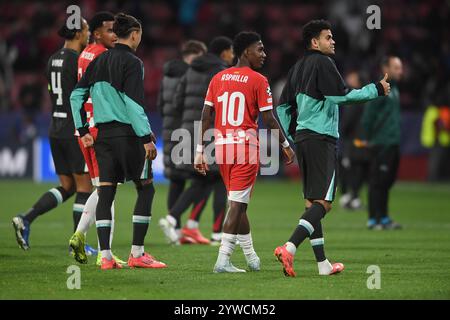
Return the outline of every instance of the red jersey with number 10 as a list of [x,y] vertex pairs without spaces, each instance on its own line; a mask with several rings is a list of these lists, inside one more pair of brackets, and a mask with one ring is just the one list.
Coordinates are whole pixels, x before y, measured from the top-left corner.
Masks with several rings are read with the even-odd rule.
[[[91,44],[86,47],[80,55],[78,59],[78,82],[85,72],[89,64],[98,56],[107,50],[103,45],[99,44]],[[87,120],[90,128],[94,127],[93,105],[90,96],[89,99],[85,102],[84,107],[85,112],[86,110]]]
[[256,133],[258,126],[257,121],[259,112],[273,109],[272,102],[272,94],[266,77],[248,67],[231,67],[216,74],[212,79],[209,86],[205,100],[205,104],[214,108],[215,112],[215,145],[237,143],[242,143],[249,140],[244,131],[250,130]]

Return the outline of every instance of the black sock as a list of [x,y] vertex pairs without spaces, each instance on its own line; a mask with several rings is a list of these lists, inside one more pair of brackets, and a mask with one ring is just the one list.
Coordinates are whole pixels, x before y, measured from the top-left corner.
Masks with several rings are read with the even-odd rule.
[[96,210],[96,225],[99,242],[101,250],[110,250],[110,238],[112,217],[111,208],[115,195],[117,186],[99,186],[99,197]]
[[132,245],[140,246],[144,245],[145,236],[146,236],[151,217],[151,210],[153,199],[155,192],[154,188],[153,183],[136,187],[138,194],[133,216],[133,240]]
[[325,208],[318,202],[314,202],[310,208],[306,210],[300,220],[299,224],[294,231],[289,241],[293,243],[297,247],[308,237],[314,232],[314,227],[324,216],[326,212]]
[[31,223],[39,216],[53,209],[68,199],[74,193],[69,193],[63,188],[60,185],[59,187],[51,189],[42,195],[41,197],[27,213],[23,218]]
[[84,209],[85,204],[89,197],[91,193],[78,192],[76,195],[75,201],[73,207],[73,213],[74,233],[76,230],[79,222]]
[[324,241],[322,227],[321,221],[320,221],[315,225],[314,230],[315,231],[311,234],[310,239],[311,245],[315,255],[316,259],[317,262],[321,262],[327,259],[326,258],[324,251]]

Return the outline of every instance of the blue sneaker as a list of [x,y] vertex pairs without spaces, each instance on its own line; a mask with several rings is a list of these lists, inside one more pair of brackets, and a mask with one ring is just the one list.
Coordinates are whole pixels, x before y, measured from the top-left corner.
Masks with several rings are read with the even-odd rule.
[[94,249],[94,248],[87,244],[85,246],[85,252],[87,256],[96,256],[98,254],[98,250]]
[[29,244],[30,226],[29,222],[23,217],[23,216],[19,215],[12,219],[12,224],[15,230],[16,239],[19,246],[21,248],[24,250],[28,250],[30,248]]
[[383,217],[381,220],[381,224],[380,224],[383,230],[397,230],[402,229],[402,226],[400,224],[393,221],[388,217]]
[[368,220],[367,224],[367,228],[370,230],[376,229],[376,228],[378,224],[377,225],[377,220],[373,218],[372,218]]

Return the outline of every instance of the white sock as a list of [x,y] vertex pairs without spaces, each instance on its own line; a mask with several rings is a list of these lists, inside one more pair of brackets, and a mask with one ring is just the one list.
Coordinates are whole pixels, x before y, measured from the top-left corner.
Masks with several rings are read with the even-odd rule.
[[132,256],[135,258],[141,257],[144,253],[144,246],[140,246],[132,245],[131,252]]
[[211,235],[211,239],[214,241],[221,241],[222,237],[222,233],[212,233]]
[[181,229],[175,229],[176,234],[177,234],[179,240],[182,236],[182,234]]
[[319,275],[328,275],[330,274],[332,270],[332,266],[330,262],[329,262],[328,259],[325,260],[321,262],[318,262]]
[[106,259],[110,260],[112,259],[112,255],[111,250],[101,250],[101,254],[102,258],[106,258]]
[[251,238],[251,233],[249,233],[244,235],[240,234],[237,235],[237,238],[245,256],[247,260],[250,260],[256,256],[256,253],[253,247],[252,236]]
[[227,265],[230,259],[230,256],[220,252],[220,250],[218,256],[216,263],[216,265],[221,265],[219,266]]
[[221,244],[219,248],[219,255],[221,254],[225,255],[229,257],[233,253],[236,243],[237,235],[235,234],[222,233],[222,237]]
[[188,219],[186,226],[189,229],[198,229],[199,225],[200,224],[196,221],[191,219]]
[[286,250],[293,255],[295,255],[297,247],[296,249],[296,246],[291,242],[286,242]]
[[170,215],[168,215],[167,214],[166,219],[169,223],[170,224],[174,227],[176,226],[177,222],[175,218]]
[[96,189],[94,192],[92,192],[85,204],[80,220],[77,227],[76,231],[79,232],[86,234],[89,228],[95,221],[95,215],[98,199],[98,193]]

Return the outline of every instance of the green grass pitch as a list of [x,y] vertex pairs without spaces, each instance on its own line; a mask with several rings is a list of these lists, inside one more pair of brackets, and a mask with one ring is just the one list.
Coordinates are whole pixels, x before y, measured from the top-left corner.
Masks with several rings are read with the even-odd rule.
[[[326,255],[329,260],[343,262],[347,268],[341,275],[327,277],[319,276],[309,240],[304,242],[297,253],[295,263],[298,278],[285,278],[273,254],[274,248],[287,240],[297,223],[304,206],[300,193],[300,183],[260,179],[255,188],[248,212],[250,217],[255,248],[262,261],[262,270],[256,273],[236,274],[213,274],[212,270],[217,254],[218,247],[204,246],[168,246],[157,224],[158,219],[166,214],[167,185],[158,185],[153,207],[153,217],[146,240],[146,250],[168,264],[168,268],[161,270],[140,270],[132,269],[101,271],[95,266],[95,259],[91,258],[87,265],[81,265],[81,290],[69,290],[66,283],[70,274],[66,273],[68,267],[77,264],[68,253],[68,240],[72,232],[72,199],[38,219],[32,225],[30,241],[31,249],[26,253],[17,247],[10,218],[29,207],[53,184],[35,184],[31,182],[0,181],[0,299],[297,299],[450,299],[450,185],[413,184],[399,183],[393,187],[390,206],[394,219],[403,224],[404,229],[399,231],[369,231],[365,229],[366,211],[346,212],[336,205],[324,221]],[[130,249],[132,224],[131,217],[135,199],[133,186],[128,184],[119,187],[116,199],[116,227],[113,245],[114,252],[123,259],[127,258]],[[371,274],[366,272],[370,265],[379,266],[381,273],[381,288],[369,290],[366,284]],[[201,229],[205,236],[210,236],[212,221],[210,202],[201,220]],[[245,267],[245,262],[241,249],[237,248],[232,260],[237,267]],[[87,237],[90,244],[96,244],[95,228],[91,228]]]

